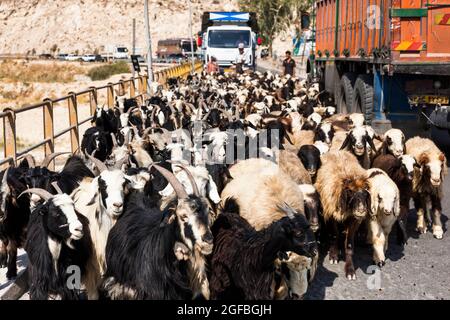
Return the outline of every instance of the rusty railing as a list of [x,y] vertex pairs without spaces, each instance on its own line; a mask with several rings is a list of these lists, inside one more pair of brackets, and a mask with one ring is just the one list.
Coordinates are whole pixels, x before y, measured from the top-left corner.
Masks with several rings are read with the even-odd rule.
[[[45,99],[39,103],[20,108],[7,108],[0,112],[0,118],[3,122],[3,140],[4,158],[0,160],[0,167],[12,161],[16,163],[26,154],[43,146],[45,155],[55,152],[55,140],[70,132],[70,150],[73,154],[80,148],[80,136],[79,127],[84,124],[92,120],[96,109],[97,105],[101,104],[99,100],[99,94],[102,90],[106,91],[104,104],[110,108],[114,108],[116,94],[123,96],[128,92],[128,97],[139,99],[142,104],[146,96],[147,80],[147,76],[140,76],[127,80],[122,80],[116,83],[112,83],[99,87],[92,87],[80,92],[71,92],[67,95],[63,97],[52,99]],[[21,124],[16,122],[16,115],[41,108],[43,113],[43,131],[44,135],[43,140],[18,152],[17,147],[17,126]],[[191,71],[191,63],[187,63],[158,71],[153,73],[153,79],[162,85],[166,84],[168,78],[181,76],[186,77]],[[69,116],[69,127],[55,133],[54,130],[54,119],[53,108],[56,103],[66,103]],[[80,121],[78,117],[79,97],[89,93],[89,100],[90,116]],[[202,68],[201,61],[195,64],[196,72]]]

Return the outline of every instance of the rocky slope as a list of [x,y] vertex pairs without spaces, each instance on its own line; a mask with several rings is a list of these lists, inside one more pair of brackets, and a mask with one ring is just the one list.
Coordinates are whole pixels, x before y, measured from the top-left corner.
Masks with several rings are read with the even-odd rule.
[[[10,53],[17,54],[23,54],[34,50],[37,54],[50,52],[53,47],[57,47],[59,52],[69,53],[79,51],[79,53],[92,52],[96,49],[101,51],[103,46],[114,45],[123,45],[132,48],[132,19],[136,18],[137,40],[137,47],[145,48],[144,7],[144,0],[12,0],[0,0],[0,54]],[[153,52],[156,52],[157,40],[173,37],[189,37],[189,19],[188,0],[149,0]],[[229,11],[238,10],[237,0],[192,0],[193,18],[193,33],[200,31],[201,16],[204,11]]]

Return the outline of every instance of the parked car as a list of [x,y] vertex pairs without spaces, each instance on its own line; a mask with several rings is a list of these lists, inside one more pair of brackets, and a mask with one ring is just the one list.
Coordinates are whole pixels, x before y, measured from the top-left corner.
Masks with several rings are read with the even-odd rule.
[[96,55],[92,54],[86,54],[82,56],[81,59],[84,62],[95,62],[96,60]]
[[95,60],[93,61],[98,62],[106,62],[106,59],[100,55],[98,54],[95,55]]
[[80,60],[81,57],[78,55],[72,54],[68,54],[65,58],[66,61],[76,61]]
[[53,55],[49,54],[41,54],[40,53],[39,58],[42,59],[48,60],[53,59]]
[[63,54],[58,54],[57,59],[62,60],[66,60],[66,56],[67,58],[68,54],[61,53]]

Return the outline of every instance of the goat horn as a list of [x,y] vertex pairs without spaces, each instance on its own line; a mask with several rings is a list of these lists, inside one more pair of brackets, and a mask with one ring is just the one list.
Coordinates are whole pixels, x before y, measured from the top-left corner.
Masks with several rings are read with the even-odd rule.
[[154,118],[157,110],[159,109],[159,110],[161,109],[160,106],[157,106],[153,108],[151,115],[151,120],[152,124],[154,122]]
[[72,154],[69,152],[60,152],[58,153],[53,153],[47,156],[46,156],[41,165],[41,167],[48,167],[48,166],[53,159],[61,155],[68,154]]
[[139,139],[140,137],[139,132],[137,127],[133,125],[131,126],[133,131],[136,137],[137,136]]
[[2,181],[2,185],[4,185],[7,181],[7,177],[10,167],[9,167],[5,170]]
[[33,188],[23,191],[19,196],[19,198],[25,194],[27,193],[31,193],[35,194],[39,196],[46,201],[47,201],[53,197],[55,195],[53,195],[49,192],[46,190],[38,188]]
[[187,168],[184,164],[174,162],[169,160],[168,162],[178,166],[186,173],[190,181],[191,185],[193,189],[194,195],[199,197],[200,195],[200,193],[198,187],[192,174]]
[[140,109],[136,107],[132,108],[130,108],[127,112],[130,116],[131,114],[134,110]]
[[58,194],[62,194],[64,193],[59,186],[56,181],[54,182],[53,182],[50,184],[54,187]]
[[220,108],[217,109],[224,114],[228,119],[231,123],[233,120],[233,118],[229,112],[224,109]]
[[213,109],[210,109],[207,113],[203,118],[202,120],[204,121],[208,121],[207,120],[210,114]]
[[184,199],[188,198],[188,195],[186,191],[183,186],[173,173],[166,169],[158,165],[154,164],[153,164],[148,168],[150,169],[153,167],[162,174],[171,185],[176,193],[179,199]]
[[110,134],[112,139],[113,145],[115,147],[119,146],[118,145],[117,140],[115,134],[111,132]]
[[35,168],[36,165],[34,157],[30,154],[26,154],[24,157],[25,160],[26,158],[29,167],[31,168]]
[[128,161],[128,157],[127,156],[117,161],[114,166],[114,169],[116,169],[120,170],[123,165],[124,164]]
[[294,219],[295,217],[295,213],[296,213],[294,209],[285,202],[284,201],[283,205],[277,205],[280,210],[286,213],[286,214],[290,219]]
[[174,107],[175,103],[174,102],[170,102],[169,104],[168,102],[168,105],[173,115],[177,114],[176,113],[176,111]]
[[[87,156],[95,165],[99,170],[100,172],[101,173],[108,170],[107,166],[101,161],[100,160],[96,158],[91,155],[87,154]],[[94,150],[93,154],[95,152]]]

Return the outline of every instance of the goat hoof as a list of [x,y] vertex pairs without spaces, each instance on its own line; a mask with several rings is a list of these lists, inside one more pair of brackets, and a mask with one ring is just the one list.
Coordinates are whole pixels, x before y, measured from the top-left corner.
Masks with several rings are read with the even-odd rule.
[[353,273],[353,274],[350,273],[346,275],[347,279],[352,281],[355,280],[356,280],[356,274]]
[[332,258],[330,257],[329,261],[331,265],[336,264],[337,266],[338,262],[338,259],[336,258]]
[[442,227],[438,226],[433,226],[433,236],[437,239],[442,239],[443,237],[443,231]]
[[427,230],[426,227],[417,227],[416,229],[419,234],[426,234]]

